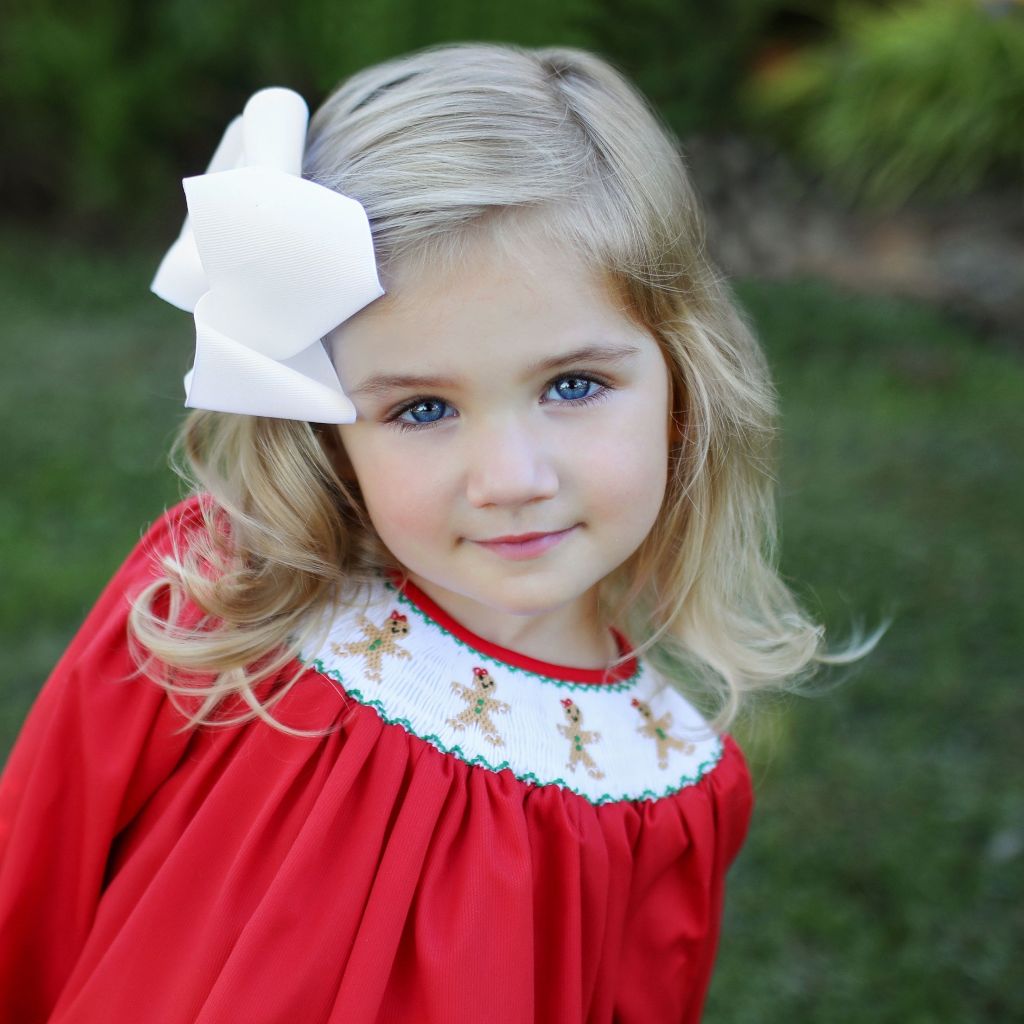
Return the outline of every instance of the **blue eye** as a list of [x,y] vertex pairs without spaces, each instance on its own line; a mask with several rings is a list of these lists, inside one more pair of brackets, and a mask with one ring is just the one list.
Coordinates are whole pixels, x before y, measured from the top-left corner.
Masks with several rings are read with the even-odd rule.
[[553,393],[556,400],[579,400],[588,398],[594,395],[602,386],[598,381],[590,378],[574,376],[567,376],[558,379],[552,383],[547,394],[550,398]]
[[441,419],[446,417],[445,410],[450,408],[446,403],[436,399],[425,399],[417,402],[403,411],[397,418],[399,422],[417,424],[427,424],[436,422]]
[[[593,376],[576,372],[554,378],[546,387],[543,401],[577,407],[604,400],[614,390],[613,385]],[[404,431],[413,431],[432,426],[446,419],[458,417],[460,413],[446,401],[432,397],[416,399],[387,418],[387,422]]]

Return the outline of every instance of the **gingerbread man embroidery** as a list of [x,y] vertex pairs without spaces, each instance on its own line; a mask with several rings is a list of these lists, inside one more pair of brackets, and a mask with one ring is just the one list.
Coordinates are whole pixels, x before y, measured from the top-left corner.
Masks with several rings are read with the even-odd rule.
[[668,766],[669,749],[679,750],[685,754],[692,753],[695,748],[692,743],[685,742],[667,731],[672,727],[673,715],[668,711],[659,718],[655,719],[650,705],[634,697],[630,703],[639,711],[645,722],[637,731],[656,742],[658,767],[665,770]]
[[360,625],[365,639],[359,642],[350,642],[343,645],[333,643],[330,648],[338,655],[363,655],[365,659],[365,674],[367,679],[380,681],[381,677],[382,660],[385,655],[390,655],[408,660],[411,656],[410,652],[398,645],[398,640],[409,633],[409,625],[406,617],[394,609],[382,627],[375,626],[364,614],[359,617]]
[[558,724],[558,731],[571,742],[570,757],[566,767],[575,772],[577,763],[582,762],[591,778],[599,779],[605,776],[598,768],[585,745],[600,741],[600,733],[596,731],[586,731],[581,728],[582,718],[582,710],[570,699],[566,698],[561,700],[568,725]]
[[446,721],[455,729],[462,730],[475,725],[482,730],[487,741],[496,746],[503,746],[504,742],[490,716],[494,713],[506,713],[511,709],[509,704],[491,697],[496,685],[494,678],[483,668],[476,666],[473,670],[474,682],[473,687],[468,687],[456,681],[452,681],[452,689],[469,705],[457,716]]

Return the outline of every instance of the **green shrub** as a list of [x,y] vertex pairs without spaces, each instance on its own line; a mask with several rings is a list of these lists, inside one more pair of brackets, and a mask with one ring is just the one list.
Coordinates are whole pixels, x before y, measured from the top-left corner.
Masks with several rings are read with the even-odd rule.
[[1024,167],[1024,8],[1014,4],[986,5],[970,0],[921,0],[888,8],[849,7],[838,14],[834,39],[803,48],[762,67],[744,90],[743,107],[760,124],[779,134],[852,200],[893,207],[913,196],[937,197],[969,192],[987,180],[1018,177]]

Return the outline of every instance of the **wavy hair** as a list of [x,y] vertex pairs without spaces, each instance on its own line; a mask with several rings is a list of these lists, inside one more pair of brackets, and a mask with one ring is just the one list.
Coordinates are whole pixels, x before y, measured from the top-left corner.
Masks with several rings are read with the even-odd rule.
[[[746,694],[769,687],[796,686],[822,663],[849,663],[872,649],[886,626],[838,651],[826,650],[823,627],[808,617],[778,572],[775,485],[777,397],[764,355],[722,279],[707,258],[701,211],[675,137],[639,92],[606,60],[580,49],[463,43],[435,46],[363,70],[339,85],[309,123],[303,176],[360,201],[369,217],[380,276],[386,290],[401,269],[455,267],[473,242],[509,246],[538,232],[554,245],[567,245],[620,299],[624,310],[658,341],[671,372],[675,432],[667,490],[656,525],[632,557],[601,584],[602,608],[661,669],[700,702],[722,730],[734,720]],[[278,722],[268,711],[299,678],[300,671],[263,703],[257,685],[282,671],[338,602],[357,600],[364,584],[395,561],[376,536],[335,429],[310,423],[197,411],[186,417],[176,447],[179,468],[204,500],[205,529],[164,561],[164,575],[138,596],[129,619],[137,663],[171,692],[201,698],[187,725],[237,723],[258,717],[293,735],[310,735]],[[240,716],[217,717],[230,697],[245,704]],[[203,615],[181,618],[189,603]]]

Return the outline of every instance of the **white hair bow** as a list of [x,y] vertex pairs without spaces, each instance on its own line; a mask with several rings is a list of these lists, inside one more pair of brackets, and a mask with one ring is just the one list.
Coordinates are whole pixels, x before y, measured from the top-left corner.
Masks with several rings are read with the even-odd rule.
[[228,127],[205,174],[183,179],[188,211],[181,234],[163,258],[150,289],[160,297],[195,316],[196,351],[193,369],[184,378],[187,407],[325,423],[347,423],[355,420],[355,408],[343,391],[322,339],[338,325],[385,292],[379,283],[368,219],[360,202],[300,177],[309,112],[304,100],[292,90],[274,87],[257,92]]

